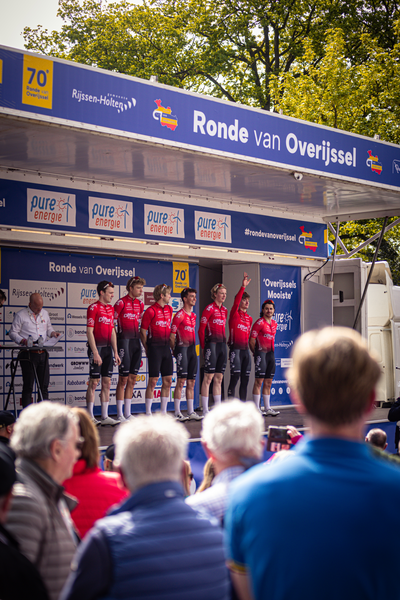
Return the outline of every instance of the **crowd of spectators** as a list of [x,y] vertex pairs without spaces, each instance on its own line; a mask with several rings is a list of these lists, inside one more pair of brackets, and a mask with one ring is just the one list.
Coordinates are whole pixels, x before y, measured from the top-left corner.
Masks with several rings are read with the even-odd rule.
[[373,554],[370,542],[371,529],[400,491],[400,466],[380,458],[387,442],[383,430],[371,430],[365,438],[364,424],[374,406],[375,388],[381,369],[359,335],[350,329],[329,328],[302,335],[295,345],[288,374],[294,405],[306,416],[309,430],[302,439],[294,429],[289,459],[263,463],[263,420],[254,403],[233,400],[219,404],[203,419],[202,442],[207,458],[201,488],[194,494],[193,472],[187,459],[188,433],[183,425],[168,415],[140,416],[120,425],[100,469],[98,433],[87,411],[46,401],[25,407],[16,423],[12,414],[0,411],[0,557],[3,573],[0,584],[1,600],[68,600],[123,599],[184,600],[265,600],[280,600],[299,595],[309,600],[358,599],[384,600],[398,597],[397,564],[397,512],[391,512],[390,526],[380,528],[380,542],[385,551]]

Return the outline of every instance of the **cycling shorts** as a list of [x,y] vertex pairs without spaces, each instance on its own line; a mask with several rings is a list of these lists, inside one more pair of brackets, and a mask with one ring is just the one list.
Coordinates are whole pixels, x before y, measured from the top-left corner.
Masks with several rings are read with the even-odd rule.
[[249,377],[251,370],[251,363],[250,352],[248,348],[242,349],[237,349],[231,347],[229,356],[230,362],[230,372],[244,375]]
[[157,377],[158,379],[160,372],[162,377],[172,376],[173,372],[173,359],[169,343],[163,346],[157,345],[147,345],[147,352],[149,376],[152,378]]
[[181,346],[176,346],[174,354],[176,359],[177,371],[177,377],[183,379],[187,379],[192,380],[196,379],[197,371],[197,363],[198,363],[195,346],[194,344],[187,347]]
[[224,374],[227,362],[227,347],[225,342],[206,342],[204,349],[204,373],[219,373]]
[[118,352],[121,362],[119,369],[119,373],[121,376],[126,377],[130,374],[137,375],[140,368],[142,354],[141,349],[141,344],[139,338],[134,338],[130,339],[117,339]]
[[102,360],[102,365],[95,364],[93,357],[93,353],[90,347],[88,347],[89,369],[89,377],[92,379],[99,379],[101,375],[101,377],[111,377],[113,372],[113,354],[111,346],[103,346],[98,348],[99,354]]
[[255,378],[260,379],[273,379],[275,372],[275,358],[274,351],[266,352],[256,351],[254,355],[255,371]]

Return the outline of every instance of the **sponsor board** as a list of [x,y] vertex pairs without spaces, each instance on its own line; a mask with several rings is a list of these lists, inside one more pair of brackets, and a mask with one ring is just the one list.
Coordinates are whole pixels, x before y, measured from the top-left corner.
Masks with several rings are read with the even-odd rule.
[[184,213],[184,209],[174,207],[150,205],[144,204],[144,230],[146,235],[153,236],[180,238],[185,239]]
[[89,359],[67,359],[66,364],[66,370],[67,374],[76,374],[89,373]]
[[99,229],[111,232],[116,231],[126,233],[133,233],[133,203],[125,200],[122,201],[109,199],[99,198],[89,196],[88,200],[89,220],[88,225],[89,229]]
[[195,228],[195,239],[202,241],[210,241],[224,243],[232,243],[232,237],[231,216],[226,214],[221,214],[206,212],[195,211],[195,218],[194,222]]
[[57,359],[51,358],[49,356],[49,362],[50,378],[51,376],[60,374],[64,375],[65,371],[65,360],[61,358]]
[[66,312],[66,321],[67,325],[74,324],[84,324],[86,327],[87,313],[86,309],[67,309]]
[[67,342],[72,341],[70,340],[77,341],[86,341],[87,339],[86,330],[86,326],[83,325],[79,326],[74,326],[70,325],[66,327],[66,338]]
[[81,390],[79,389],[85,390],[87,389],[88,381],[88,374],[84,375],[80,375],[73,374],[75,375],[67,375],[65,378],[65,388],[67,392],[75,390]]
[[53,402],[56,402],[60,404],[65,405],[65,394],[61,392],[49,392],[49,400]]
[[[22,375],[20,376],[16,376],[14,379],[14,390],[15,394],[19,394],[22,393],[22,389],[23,385]],[[11,382],[11,377],[6,376],[2,382],[2,386],[4,380],[4,391],[7,395],[10,388]]]
[[51,376],[50,378],[48,390],[50,393],[50,391],[54,392],[65,391],[65,377],[63,376]]
[[144,287],[143,290],[144,299],[143,300],[145,307],[146,308],[156,303],[153,295],[153,289],[155,288],[148,288]]
[[88,348],[86,343],[84,342],[67,342],[66,345],[66,355],[68,358],[75,357],[87,357],[87,352]]
[[59,357],[64,356],[65,352],[65,342],[58,342],[57,345],[53,346],[49,348],[48,349],[49,358]]
[[82,283],[78,283],[68,282],[68,307],[79,308],[87,307],[93,303],[97,301],[98,297],[97,290],[97,284]]
[[4,364],[3,360],[0,360],[0,376],[3,376],[4,374]]
[[140,389],[135,387],[133,391],[132,404],[143,404],[145,401],[145,389]]
[[[9,324],[13,322],[14,317],[17,312],[21,310],[21,307],[12,306],[8,306],[4,308],[4,323]],[[27,303],[27,305],[29,301],[28,299]]]
[[75,227],[76,223],[76,198],[74,194],[68,194],[58,191],[52,191],[33,189],[27,188],[27,221],[30,223],[38,223],[48,225],[58,225]]
[[72,392],[74,391],[66,393],[66,405],[70,407],[74,406],[85,407],[86,407],[86,394],[82,392]]
[[66,303],[66,282],[49,282],[30,280],[26,280],[10,279],[9,286],[9,303],[16,306],[27,306],[29,303],[30,294],[37,293],[41,294],[45,308],[50,307],[65,307]]
[[53,326],[58,323],[64,325],[65,323],[65,309],[59,309],[50,308],[46,309],[49,315],[50,319],[50,320]]

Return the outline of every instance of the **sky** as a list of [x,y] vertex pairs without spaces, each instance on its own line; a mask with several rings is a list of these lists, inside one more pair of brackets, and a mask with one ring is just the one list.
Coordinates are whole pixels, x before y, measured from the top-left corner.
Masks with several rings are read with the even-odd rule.
[[60,29],[63,23],[62,19],[56,17],[58,6],[58,0],[0,0],[0,45],[8,46],[19,49],[24,49],[24,40],[22,33],[25,26],[33,28],[41,25],[51,31],[55,29]]

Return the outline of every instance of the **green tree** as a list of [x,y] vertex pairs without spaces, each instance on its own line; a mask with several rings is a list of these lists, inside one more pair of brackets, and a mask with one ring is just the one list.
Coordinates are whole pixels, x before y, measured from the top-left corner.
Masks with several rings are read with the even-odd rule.
[[108,3],[104,0],[59,0],[59,14],[65,22],[60,32],[49,32],[40,27],[35,29],[25,28],[26,48],[42,53],[145,78],[157,74],[161,82],[266,109],[274,108],[270,91],[272,78],[281,76],[300,66],[306,48],[312,47],[315,65],[325,56],[325,33],[329,27],[340,27],[344,33],[346,53],[350,60],[359,62],[365,60],[365,50],[359,38],[364,33],[379,36],[379,42],[383,48],[390,48],[394,45],[393,19],[398,10],[397,2],[368,0],[246,0],[146,0],[139,6],[125,1]]
[[[384,219],[371,219],[353,222],[341,223],[339,234],[348,251],[354,249],[381,231]],[[395,226],[385,234],[378,253],[377,260],[383,260],[388,262],[391,270],[394,285],[400,286],[400,226]],[[357,255],[367,262],[371,262],[375,253],[378,240],[378,238],[360,251]],[[393,217],[388,219],[387,225],[395,221],[397,217]],[[338,244],[338,254],[343,254],[343,251]],[[330,234],[330,240],[334,242],[334,236]]]
[[[327,31],[324,57],[319,60],[309,41],[305,41],[305,51],[303,56],[289,73],[274,78],[271,87],[272,96],[275,106],[287,115],[371,137],[378,133],[383,139],[396,143],[400,143],[400,45],[396,39],[392,49],[384,50],[378,46],[376,40],[368,34],[362,34],[360,41],[366,56],[365,60],[360,64],[351,64],[347,56],[345,35],[341,29]],[[399,22],[395,23],[395,32],[399,27]]]

